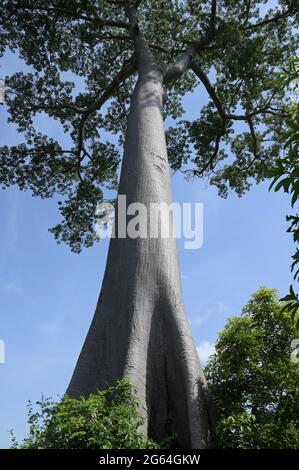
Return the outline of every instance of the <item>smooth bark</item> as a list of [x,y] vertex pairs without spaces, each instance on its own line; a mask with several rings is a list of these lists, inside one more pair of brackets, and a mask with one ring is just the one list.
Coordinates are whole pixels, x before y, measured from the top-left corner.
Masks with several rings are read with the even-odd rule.
[[[140,411],[145,420],[143,432],[156,439],[175,433],[179,446],[193,448],[206,448],[209,444],[211,435],[210,408],[206,384],[184,309],[175,238],[116,238],[110,240],[107,263],[101,292],[95,314],[67,392],[71,396],[87,395],[99,388],[105,388],[124,376],[128,376],[137,389],[141,405]],[[127,196],[127,203],[140,202],[148,206],[153,202],[171,204],[172,198],[162,113],[163,72],[150,60],[139,67],[139,76],[132,98],[118,194]]]

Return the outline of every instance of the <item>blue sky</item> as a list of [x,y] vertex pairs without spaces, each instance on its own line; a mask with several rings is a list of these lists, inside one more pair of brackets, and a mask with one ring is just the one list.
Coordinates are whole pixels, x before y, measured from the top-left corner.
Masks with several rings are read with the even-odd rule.
[[[78,255],[71,253],[68,247],[56,244],[48,229],[57,223],[59,216],[55,201],[32,198],[31,194],[12,189],[1,191],[0,204],[1,225],[0,236],[0,339],[6,343],[6,364],[0,364],[0,447],[4,448],[10,445],[9,429],[13,428],[18,438],[22,438],[26,432],[26,404],[29,399],[34,401],[40,398],[41,393],[54,397],[63,394],[69,381],[93,314],[100,288],[105,265],[108,244],[106,239]],[[291,211],[288,196],[281,193],[269,193],[267,183],[256,186],[241,199],[232,193],[227,200],[219,198],[215,189],[209,187],[204,182],[184,180],[180,173],[173,176],[174,200],[180,202],[204,202],[204,244],[200,250],[185,250],[182,241],[178,242],[185,303],[196,344],[199,348],[201,358],[205,360],[228,316],[239,315],[241,307],[248,301],[250,295],[262,285],[278,288],[282,295],[286,292],[291,281],[289,265],[294,248],[290,235],[286,234],[285,214]],[[12,125],[7,124],[6,105],[0,107],[0,145],[23,141]],[[189,117],[194,117],[207,98],[200,86],[192,96],[186,96],[185,102]],[[22,65],[10,55],[6,55],[0,70],[1,77],[21,69]],[[58,131],[51,121],[41,119],[38,124],[55,136]]]

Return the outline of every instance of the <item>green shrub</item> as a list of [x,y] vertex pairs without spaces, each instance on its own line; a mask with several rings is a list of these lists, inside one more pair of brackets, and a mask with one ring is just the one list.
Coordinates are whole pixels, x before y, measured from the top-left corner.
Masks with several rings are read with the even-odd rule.
[[138,430],[143,421],[138,412],[138,401],[135,394],[136,391],[126,378],[118,381],[115,385],[91,395],[87,398],[76,399],[65,396],[58,402],[42,397],[41,401],[37,402],[38,411],[34,410],[30,401],[28,405],[28,413],[29,435],[19,445],[12,432],[13,448],[30,449],[48,449],[52,448],[63,449],[110,449],[159,448],[160,445],[149,439]]

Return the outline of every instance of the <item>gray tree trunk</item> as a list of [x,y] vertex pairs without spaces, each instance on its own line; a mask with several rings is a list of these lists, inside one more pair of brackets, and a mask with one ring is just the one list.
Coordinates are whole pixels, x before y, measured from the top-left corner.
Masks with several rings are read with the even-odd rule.
[[[121,377],[128,376],[137,389],[142,406],[140,410],[145,420],[143,431],[155,440],[175,432],[179,446],[187,448],[204,448],[209,445],[211,433],[210,407],[206,384],[185,312],[183,303],[179,268],[175,239],[161,237],[154,239],[147,238],[111,238],[105,273],[101,292],[93,320],[67,391],[70,396],[77,397],[81,395],[87,396],[98,388],[105,388]],[[119,189],[119,194],[127,196],[127,204],[139,201],[148,207],[151,202],[171,204],[172,198],[162,113],[163,75],[157,66],[149,63],[139,74],[131,103]]]

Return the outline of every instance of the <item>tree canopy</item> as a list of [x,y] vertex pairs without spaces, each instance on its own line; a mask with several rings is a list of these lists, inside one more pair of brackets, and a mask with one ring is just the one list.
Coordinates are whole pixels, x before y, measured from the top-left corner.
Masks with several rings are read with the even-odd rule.
[[253,295],[243,310],[241,316],[230,318],[216,343],[216,352],[210,359],[205,370],[212,395],[218,408],[220,419],[218,425],[218,443],[221,447],[244,448],[299,448],[299,363],[296,348],[298,354],[298,335],[290,317],[286,312],[282,312],[282,306],[278,299],[276,289],[261,288]]
[[[299,0],[285,0],[274,2],[247,0],[154,0],[70,0],[66,2],[38,0],[3,0],[0,14],[0,54],[9,50],[19,55],[30,68],[6,78],[6,100],[10,121],[24,137],[23,144],[0,147],[0,184],[5,188],[14,185],[44,199],[57,195],[62,221],[51,229],[57,240],[67,242],[74,251],[93,244],[95,237],[96,205],[105,199],[105,188],[115,189],[129,106],[138,68],[134,39],[137,34],[142,35],[163,72],[166,92],[164,114],[172,120],[166,134],[171,168],[196,177],[206,176],[224,197],[232,187],[240,196],[249,188],[253,178],[259,182],[266,177],[280,151],[279,137],[289,112],[289,96],[284,87],[278,86],[274,77],[279,67],[295,55],[298,35],[295,29],[299,18]],[[198,109],[198,116],[192,121],[185,119],[182,98],[188,92],[192,92],[200,82],[210,98],[207,104]],[[54,138],[40,131],[36,121],[43,114],[61,125],[69,143],[67,147]]]

